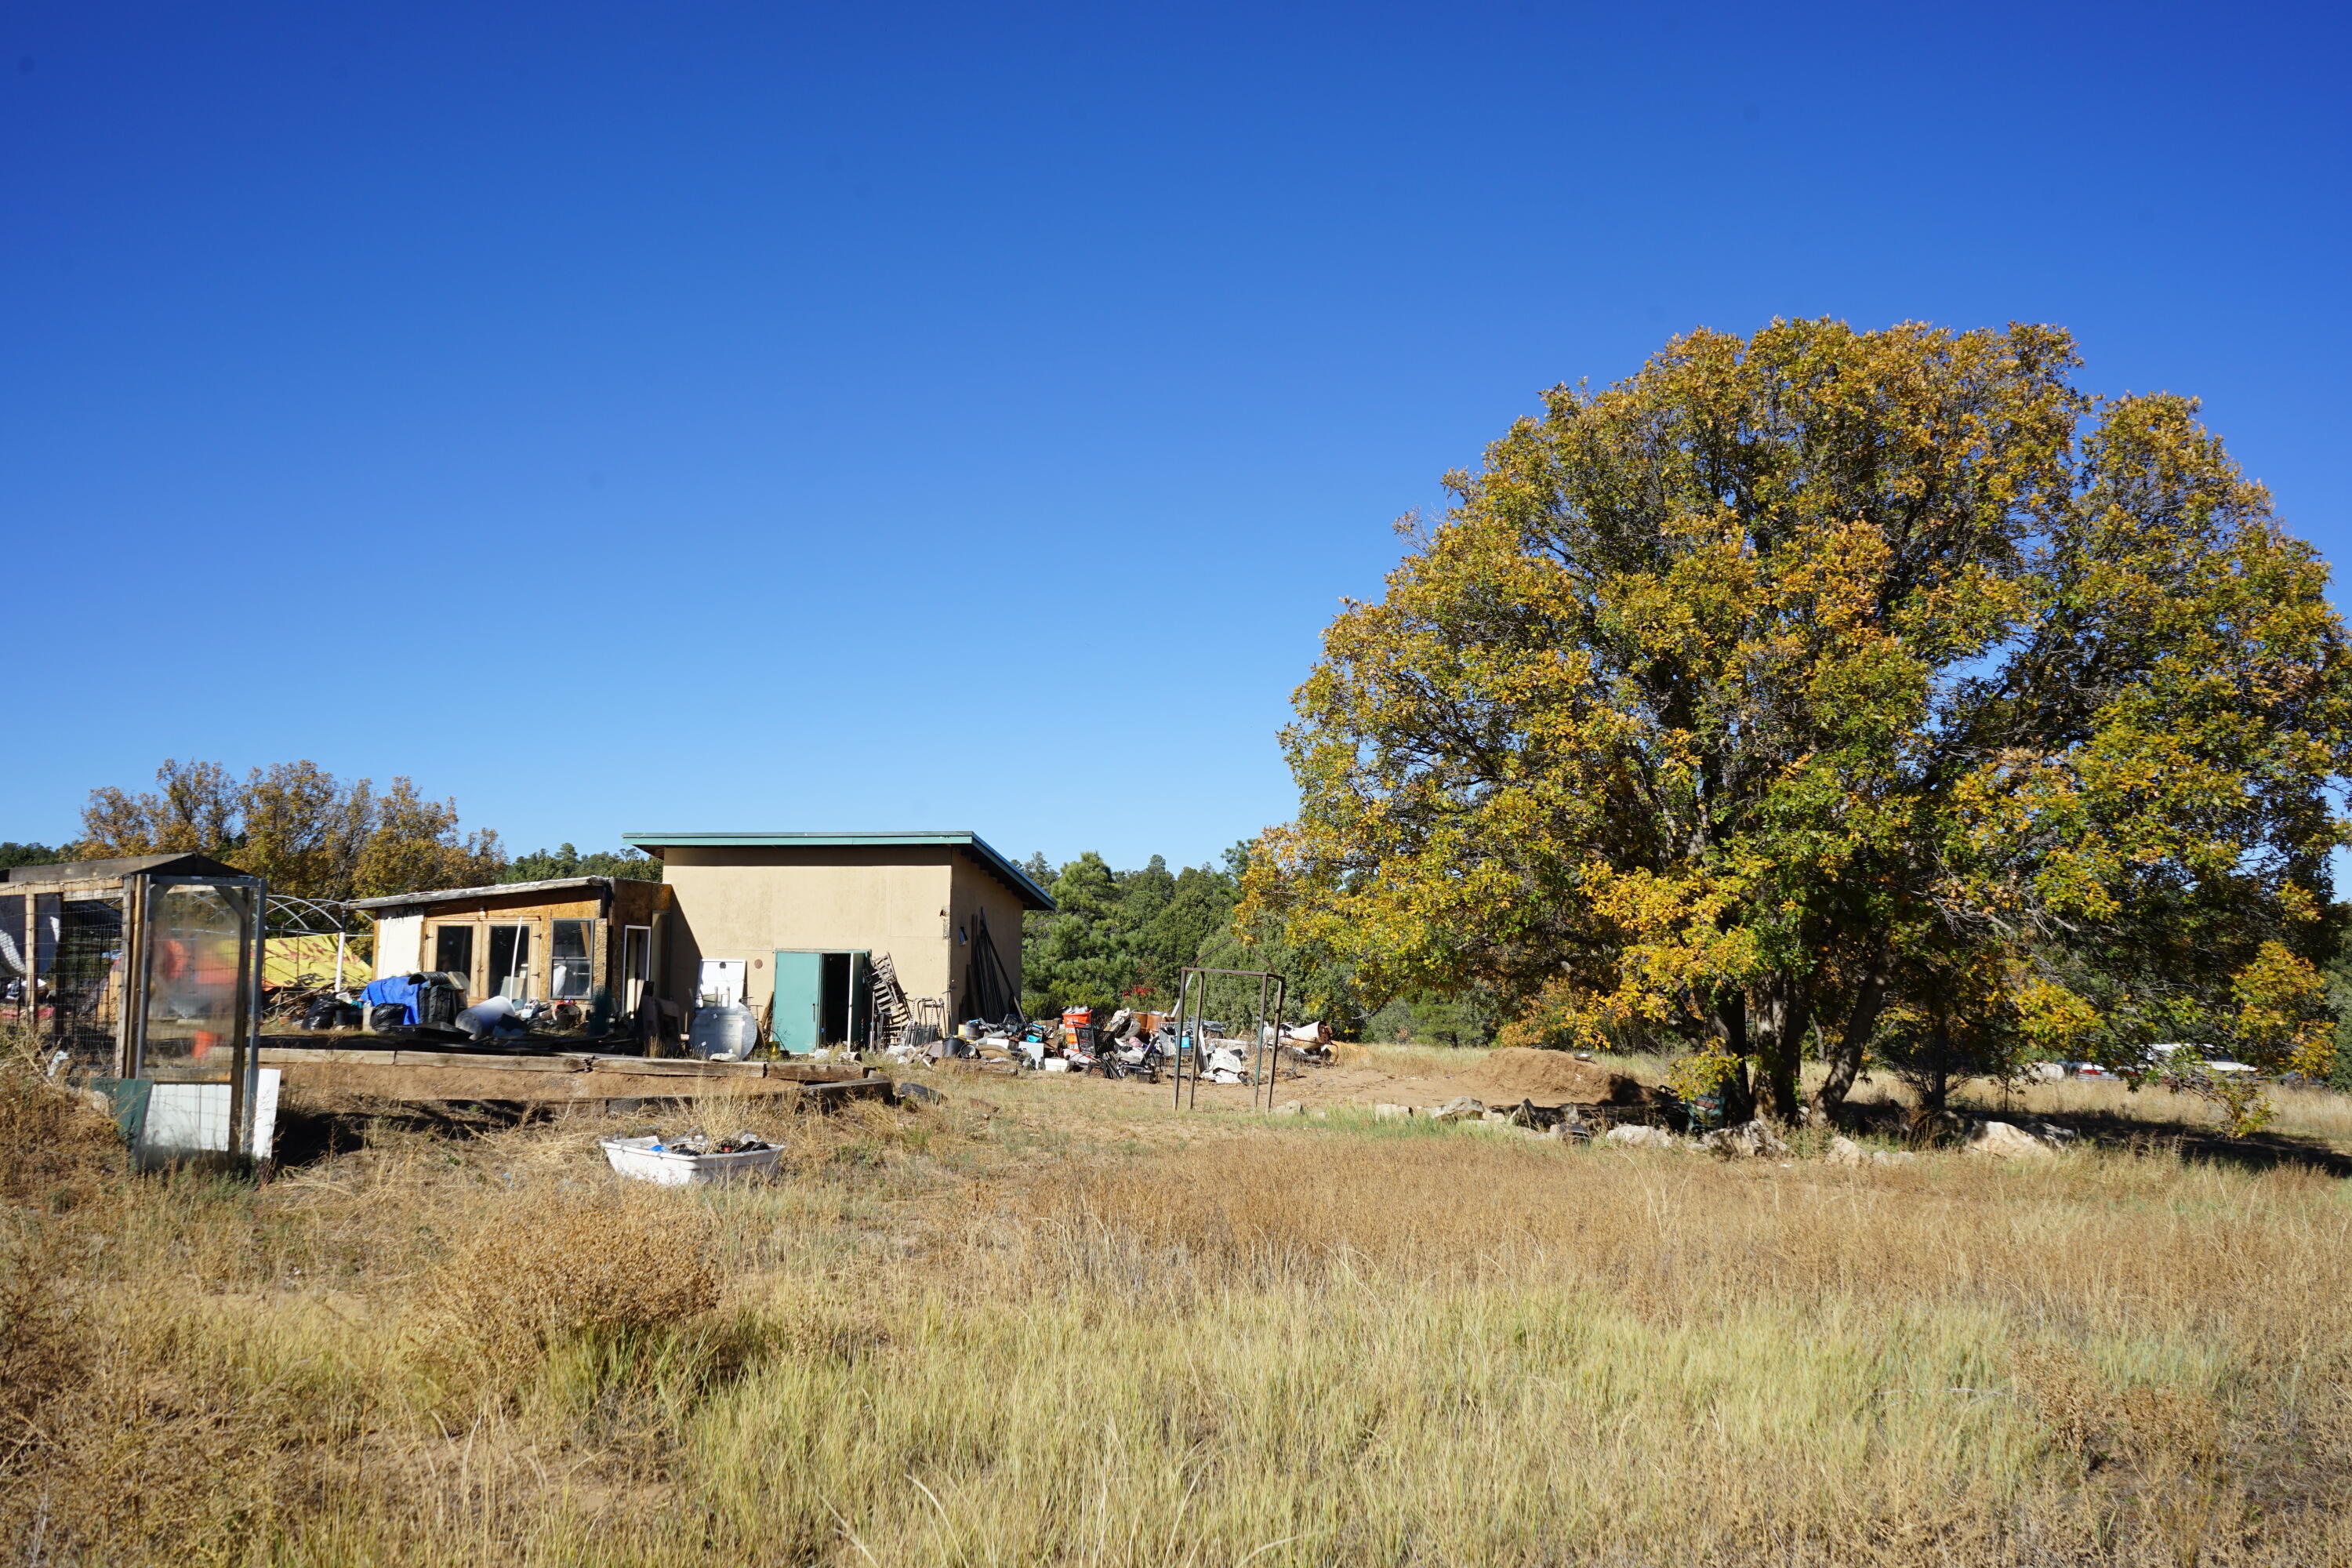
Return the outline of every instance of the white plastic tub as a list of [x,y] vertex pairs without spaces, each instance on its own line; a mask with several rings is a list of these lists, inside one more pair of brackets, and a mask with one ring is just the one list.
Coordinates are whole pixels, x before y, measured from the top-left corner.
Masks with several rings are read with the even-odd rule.
[[692,1155],[654,1147],[662,1140],[652,1136],[599,1141],[612,1168],[621,1175],[664,1185],[704,1184],[747,1175],[771,1173],[778,1163],[782,1151],[774,1148],[740,1152]]

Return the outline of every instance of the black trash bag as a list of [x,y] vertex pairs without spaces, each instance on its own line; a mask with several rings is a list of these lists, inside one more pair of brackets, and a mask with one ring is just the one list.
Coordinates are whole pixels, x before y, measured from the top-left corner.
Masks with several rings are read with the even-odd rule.
[[314,999],[310,1005],[299,1026],[310,1032],[359,1027],[362,1022],[362,1011],[359,1006],[330,996]]

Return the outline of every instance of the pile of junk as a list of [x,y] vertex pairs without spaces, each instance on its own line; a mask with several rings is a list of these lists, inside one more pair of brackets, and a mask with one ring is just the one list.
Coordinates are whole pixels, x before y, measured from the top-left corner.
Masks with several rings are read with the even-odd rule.
[[496,994],[469,1005],[462,977],[436,971],[384,976],[356,989],[314,991],[306,995],[274,998],[276,1019],[305,1031],[364,1029],[376,1034],[463,1036],[474,1043],[520,1039],[541,1033],[574,1034],[585,1027],[601,1034],[593,1008],[572,1002],[550,1003]]
[[[1251,1039],[1229,1036],[1226,1025],[1214,1020],[1187,1020],[1181,1026],[1172,1013],[1120,1008],[1098,1018],[1102,1009],[1072,1006],[1055,1019],[1026,1020],[1015,1015],[995,1024],[979,1018],[964,1022],[950,1037],[892,1046],[884,1057],[907,1061],[962,1059],[984,1070],[1098,1075],[1116,1079],[1136,1078],[1158,1084],[1181,1062],[1189,1076],[1197,1055],[1200,1075],[1209,1083],[1252,1083]],[[1284,1065],[1322,1065],[1331,1058],[1329,1026],[1311,1022],[1276,1035],[1272,1026],[1261,1026],[1261,1046],[1278,1046],[1277,1060]]]

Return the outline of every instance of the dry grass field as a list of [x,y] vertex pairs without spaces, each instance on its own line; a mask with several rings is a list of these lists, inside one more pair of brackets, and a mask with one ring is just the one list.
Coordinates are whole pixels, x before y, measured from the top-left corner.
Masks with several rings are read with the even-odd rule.
[[[594,1139],[685,1118],[558,1123],[457,1136],[346,1106],[289,1106],[288,1147],[315,1153],[267,1183],[121,1177],[105,1125],[21,1071],[0,1079],[0,1556],[24,1563],[1002,1564],[1654,1563],[2342,1563],[2352,1561],[2352,1118],[2332,1095],[2297,1100],[2263,1140],[2230,1142],[2190,1109],[2081,1084],[2033,1091],[2105,1136],[2105,1146],[2026,1164],[1937,1152],[1896,1166],[1755,1161],[1559,1144],[1491,1127],[1171,1110],[1161,1097],[1092,1081],[938,1078],[945,1106],[800,1117],[749,1104],[702,1112],[712,1131],[751,1126],[788,1147],[780,1180],[694,1194],[618,1184]],[[1400,1053],[1400,1077],[1443,1068]]]

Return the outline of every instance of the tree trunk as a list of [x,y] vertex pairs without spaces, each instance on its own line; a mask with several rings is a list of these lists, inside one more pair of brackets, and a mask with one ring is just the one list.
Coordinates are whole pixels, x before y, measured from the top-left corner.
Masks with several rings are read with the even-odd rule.
[[1755,992],[1748,1011],[1748,1044],[1757,1062],[1758,1115],[1784,1123],[1797,1120],[1801,1111],[1799,1079],[1802,1041],[1811,1026],[1811,1009],[1802,986],[1783,978]]
[[1720,1088],[1725,1124],[1748,1121],[1753,1114],[1753,1100],[1747,1061],[1751,1046],[1746,999],[1737,993],[1725,996],[1715,1008],[1713,1023],[1726,1054],[1734,1064],[1732,1074]]
[[1883,966],[1875,966],[1865,974],[1856,990],[1843,1024],[1835,1039],[1828,1041],[1827,1070],[1814,1110],[1814,1120],[1824,1121],[1834,1119],[1856,1079],[1867,1042],[1885,1006],[1889,985]]
[[1737,1058],[1730,1075],[1721,1087],[1723,1125],[1741,1125],[1755,1116],[1755,1103],[1748,1059]]

